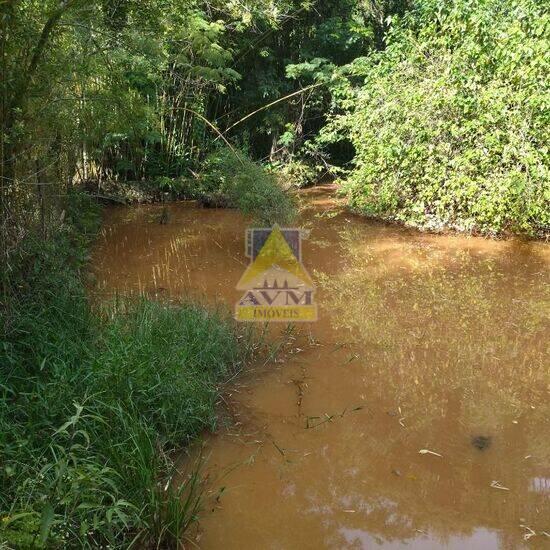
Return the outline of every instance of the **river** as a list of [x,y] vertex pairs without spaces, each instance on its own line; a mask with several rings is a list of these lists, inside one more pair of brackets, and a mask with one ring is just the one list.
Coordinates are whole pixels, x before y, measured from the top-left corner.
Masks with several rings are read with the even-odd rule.
[[[250,370],[232,384],[224,398],[227,418],[216,434],[206,434],[202,443],[208,487],[195,543],[202,549],[316,549],[320,548],[413,549],[481,549],[550,548],[550,362],[549,357],[550,245],[509,240],[500,241],[453,235],[432,235],[364,219],[346,211],[325,186],[303,192],[300,226],[311,231],[303,246],[304,264],[316,283],[320,319],[285,331],[285,346],[274,360]],[[168,224],[159,224],[163,205],[108,208],[93,262],[100,292],[139,292],[165,299],[200,298],[233,306],[241,294],[234,288],[248,263],[244,248],[245,222],[237,211],[196,208],[192,203],[168,204]]]

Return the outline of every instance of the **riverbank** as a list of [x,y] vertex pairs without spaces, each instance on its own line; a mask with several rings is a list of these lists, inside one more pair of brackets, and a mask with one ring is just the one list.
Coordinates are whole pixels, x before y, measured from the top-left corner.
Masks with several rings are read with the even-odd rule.
[[[487,231],[475,226],[468,226],[458,223],[444,222],[438,219],[427,217],[421,221],[403,218],[393,214],[375,214],[356,206],[353,197],[348,196],[345,184],[341,186],[334,182],[315,184],[295,189],[294,194],[299,198],[305,192],[309,198],[317,194],[322,195],[329,211],[333,211],[335,207],[349,212],[372,223],[401,227],[427,234],[472,236],[498,240],[507,239],[519,239],[527,241],[550,242],[550,233],[548,229],[541,229],[535,233],[516,232],[505,229],[498,231]],[[151,183],[135,182],[127,182],[121,185],[112,183],[107,185],[100,194],[89,188],[90,195],[107,204],[139,205],[144,204],[168,204],[182,201],[195,201],[198,206],[209,208],[240,208],[234,205],[217,189],[206,190],[196,182],[197,188],[191,191],[192,180],[186,180],[185,190],[181,182],[174,181],[165,188],[172,191],[162,191]],[[176,191],[172,190],[180,187],[184,190]],[[326,201],[329,195],[331,201]],[[159,214],[159,221],[163,218]]]
[[189,303],[165,304],[143,300],[119,300],[97,309],[90,306],[85,286],[89,248],[99,225],[99,210],[80,195],[77,211],[68,206],[65,220],[46,241],[28,237],[19,250],[10,274],[11,287],[2,312],[3,333],[0,354],[3,376],[0,388],[0,443],[2,462],[0,469],[0,541],[9,547],[26,548],[58,547],[68,544],[84,548],[110,547],[125,548],[138,541],[140,546],[175,546],[196,517],[201,493],[196,471],[190,471],[177,491],[170,489],[169,480],[177,472],[171,456],[206,429],[212,429],[216,424],[215,405],[224,382],[240,370],[253,353],[253,339],[238,329],[225,309],[209,309]]
[[88,182],[85,187],[90,195],[102,201],[122,204],[164,202],[180,199],[187,200],[195,200],[202,206],[216,208],[236,208],[249,218],[263,225],[288,224],[297,216],[296,205],[293,196],[285,190],[275,174],[267,170],[263,165],[252,160],[244,154],[232,148],[223,148],[213,152],[207,156],[202,164],[200,174],[193,173],[194,178],[177,178],[161,177],[149,182],[106,182],[101,186]]

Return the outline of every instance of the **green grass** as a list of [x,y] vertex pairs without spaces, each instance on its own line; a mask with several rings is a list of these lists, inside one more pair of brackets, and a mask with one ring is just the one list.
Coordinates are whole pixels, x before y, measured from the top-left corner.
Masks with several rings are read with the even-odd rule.
[[80,548],[144,546],[175,547],[195,518],[200,504],[200,479],[193,467],[183,484],[173,488],[169,482],[175,472],[174,454],[204,430],[216,426],[215,406],[222,383],[237,372],[250,355],[249,337],[239,334],[228,314],[191,304],[175,306],[145,301],[123,300],[95,311],[90,307],[80,275],[86,260],[85,246],[91,233],[67,225],[48,243],[27,244],[10,276],[11,292],[5,301],[0,356],[0,542],[18,548],[71,546]]

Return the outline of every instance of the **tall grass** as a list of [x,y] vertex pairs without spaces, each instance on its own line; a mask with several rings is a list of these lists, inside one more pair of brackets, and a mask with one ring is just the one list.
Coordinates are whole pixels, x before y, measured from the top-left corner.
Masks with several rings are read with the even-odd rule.
[[243,364],[250,350],[227,314],[190,304],[172,306],[144,301],[125,301],[97,312],[90,308],[80,274],[86,258],[83,230],[66,225],[49,244],[28,242],[17,266],[12,269],[10,295],[5,298],[0,349],[0,542],[18,548],[71,546],[81,548],[147,546],[176,547],[195,518],[200,504],[200,480],[196,471],[177,477],[185,481],[176,488],[169,482],[175,473],[174,452],[215,422],[215,404],[220,391],[219,384],[234,374]]

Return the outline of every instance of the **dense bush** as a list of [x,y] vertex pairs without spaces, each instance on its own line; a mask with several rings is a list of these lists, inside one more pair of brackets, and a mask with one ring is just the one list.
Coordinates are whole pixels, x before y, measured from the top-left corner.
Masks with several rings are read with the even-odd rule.
[[[105,544],[126,549],[134,538],[142,547],[152,543],[174,547],[197,512],[200,492],[196,472],[177,491],[168,484],[174,469],[172,453],[215,422],[214,406],[219,394],[219,384],[243,364],[248,349],[227,315],[192,305],[170,306],[147,302],[121,302],[94,312],[90,307],[78,272],[86,260],[84,230],[90,231],[93,216],[79,218],[79,231],[66,223],[47,243],[27,241],[20,250],[9,281],[16,281],[0,317],[3,329],[0,344],[0,543],[16,548],[61,547],[97,548]],[[78,209],[82,214],[83,200],[76,200]],[[68,219],[75,215],[73,208],[68,209]]]
[[227,149],[222,149],[210,155],[206,160],[201,178],[197,185],[196,192],[201,200],[215,205],[237,207],[243,214],[252,218],[258,223],[270,226],[276,223],[283,225],[290,223],[296,214],[296,207],[292,196],[284,191],[276,176],[238,152]]
[[386,50],[367,59],[358,59],[349,67],[355,83],[359,75],[363,83],[352,91],[340,105],[346,108],[346,114],[336,118],[327,132],[329,138],[334,130],[352,141],[356,149],[355,166],[343,189],[353,207],[367,214],[391,218],[421,226],[436,228],[446,226],[468,231],[496,233],[509,231],[542,235],[550,231],[550,196],[548,154],[550,112],[548,39],[550,16],[541,3],[531,0],[436,1],[419,0],[405,17],[393,21]]
[[314,184],[319,177],[319,167],[312,166],[303,160],[291,160],[291,161],[280,163],[273,163],[269,168],[276,173],[281,184],[284,188],[288,189],[294,187],[299,188]]

